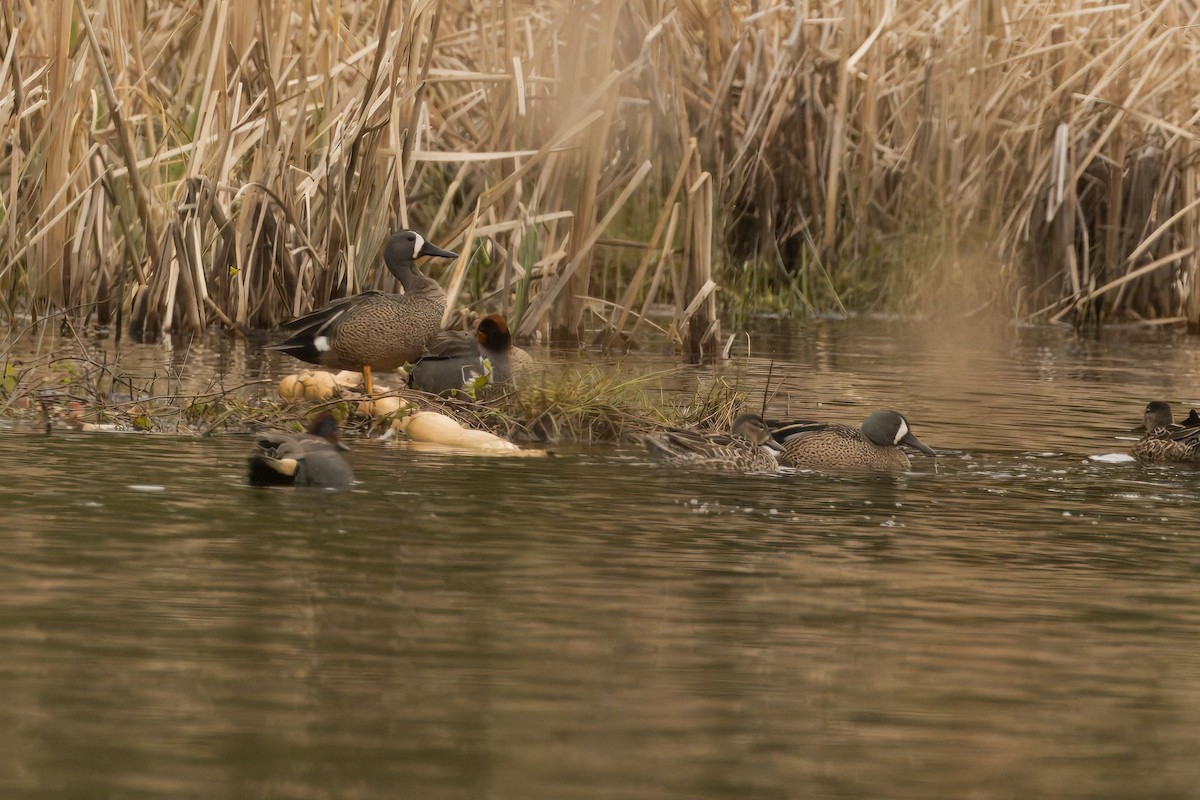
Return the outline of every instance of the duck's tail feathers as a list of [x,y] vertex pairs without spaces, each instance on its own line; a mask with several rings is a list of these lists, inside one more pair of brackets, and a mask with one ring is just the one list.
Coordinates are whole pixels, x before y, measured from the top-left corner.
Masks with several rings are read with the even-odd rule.
[[668,435],[643,435],[641,440],[648,453],[656,459],[666,461],[674,461],[687,456],[688,450],[681,449],[678,443]]
[[323,336],[311,337],[307,335],[295,335],[284,341],[266,346],[265,349],[279,351],[311,364],[322,364],[330,349],[329,340]]
[[288,338],[280,342],[268,345],[264,349],[280,351],[309,363],[322,364],[332,346],[330,337],[335,324],[352,305],[370,292],[366,292],[356,296],[336,301],[323,308],[284,324],[283,329],[292,332]]

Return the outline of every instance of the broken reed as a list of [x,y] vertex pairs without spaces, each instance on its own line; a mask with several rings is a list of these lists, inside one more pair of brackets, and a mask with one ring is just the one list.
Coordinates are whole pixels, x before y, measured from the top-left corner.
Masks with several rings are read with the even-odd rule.
[[[1198,320],[1196,148],[1200,4],[1172,0],[1114,5],[1039,0],[806,2],[697,0],[309,3],[292,0],[184,4],[153,0],[19,0],[0,9],[0,299],[8,316],[79,307],[94,321],[128,318],[136,332],[268,328],[346,293],[392,283],[373,267],[388,231],[408,224],[463,255],[440,276],[452,295],[448,325],[468,311],[498,310],[517,321],[519,334],[578,335],[583,328],[606,328],[610,342],[637,332],[660,304],[673,309],[667,332],[692,351],[718,345],[717,283],[733,288],[741,306],[769,301],[789,310],[900,302],[935,283],[980,285],[988,301],[1003,269],[1019,311],[1043,320],[1108,316]],[[963,242],[987,240],[983,255]]]

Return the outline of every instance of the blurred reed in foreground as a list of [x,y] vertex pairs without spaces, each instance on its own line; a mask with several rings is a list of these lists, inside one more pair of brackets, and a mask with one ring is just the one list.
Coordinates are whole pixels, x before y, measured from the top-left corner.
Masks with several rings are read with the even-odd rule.
[[127,321],[138,334],[269,327],[366,286],[394,289],[373,266],[388,231],[410,225],[463,256],[438,276],[452,293],[446,323],[470,311],[496,310],[516,320],[518,333],[573,338],[594,329],[617,343],[646,325],[649,310],[672,309],[666,331],[690,351],[721,349],[717,285],[727,308],[796,311],[885,305],[955,313],[1002,300],[1006,310],[1043,320],[1133,318],[1200,321],[1197,269],[1197,111],[1200,107],[1200,3],[1182,0],[1105,5],[1079,0],[721,2],[717,0],[441,1],[308,3],[297,1],[178,3],[161,0],[20,0],[0,7],[0,308],[9,317],[73,309],[90,321]]

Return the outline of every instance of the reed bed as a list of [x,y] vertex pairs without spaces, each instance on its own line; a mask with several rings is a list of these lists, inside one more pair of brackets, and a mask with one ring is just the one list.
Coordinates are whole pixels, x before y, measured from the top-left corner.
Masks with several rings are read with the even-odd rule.
[[162,0],[17,0],[0,8],[0,313],[38,318],[65,310],[85,321],[129,327],[143,337],[219,327],[238,332],[269,327],[363,287],[393,288],[374,266],[388,231],[409,225],[462,255],[439,276],[452,294],[446,325],[486,308],[513,318],[518,335],[574,339],[597,329],[608,344],[624,344],[663,304],[672,311],[662,328],[690,353],[721,352],[721,308],[745,314],[769,305],[790,312],[889,305],[946,313],[997,302],[1029,318],[1082,322],[1119,317],[1200,323],[1196,244],[1200,5],[1194,0],[1106,3],[1095,0],[843,0],[578,0],[426,0],[314,4],[297,0],[191,3]]

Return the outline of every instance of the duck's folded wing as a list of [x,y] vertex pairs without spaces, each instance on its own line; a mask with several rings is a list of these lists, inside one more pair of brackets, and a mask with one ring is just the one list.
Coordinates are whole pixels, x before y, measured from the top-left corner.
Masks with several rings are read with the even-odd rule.
[[458,331],[440,331],[430,342],[426,347],[426,355],[449,357],[467,357],[476,356],[479,351],[478,343],[474,332]]
[[1152,438],[1162,438],[1180,442],[1200,442],[1200,419],[1193,421],[1190,416],[1181,423],[1168,428],[1160,428],[1153,432]]
[[[280,327],[284,330],[295,332],[297,336],[302,334],[310,336],[318,336],[326,330],[349,309],[371,298],[385,296],[384,292],[376,290],[369,290],[352,296],[335,300],[319,309],[285,323]],[[276,345],[270,345],[267,349],[278,349],[283,343]]]
[[828,423],[809,420],[779,421],[774,420],[766,420],[767,425],[771,432],[771,436],[776,442],[783,443],[788,440],[827,431],[839,426]]

